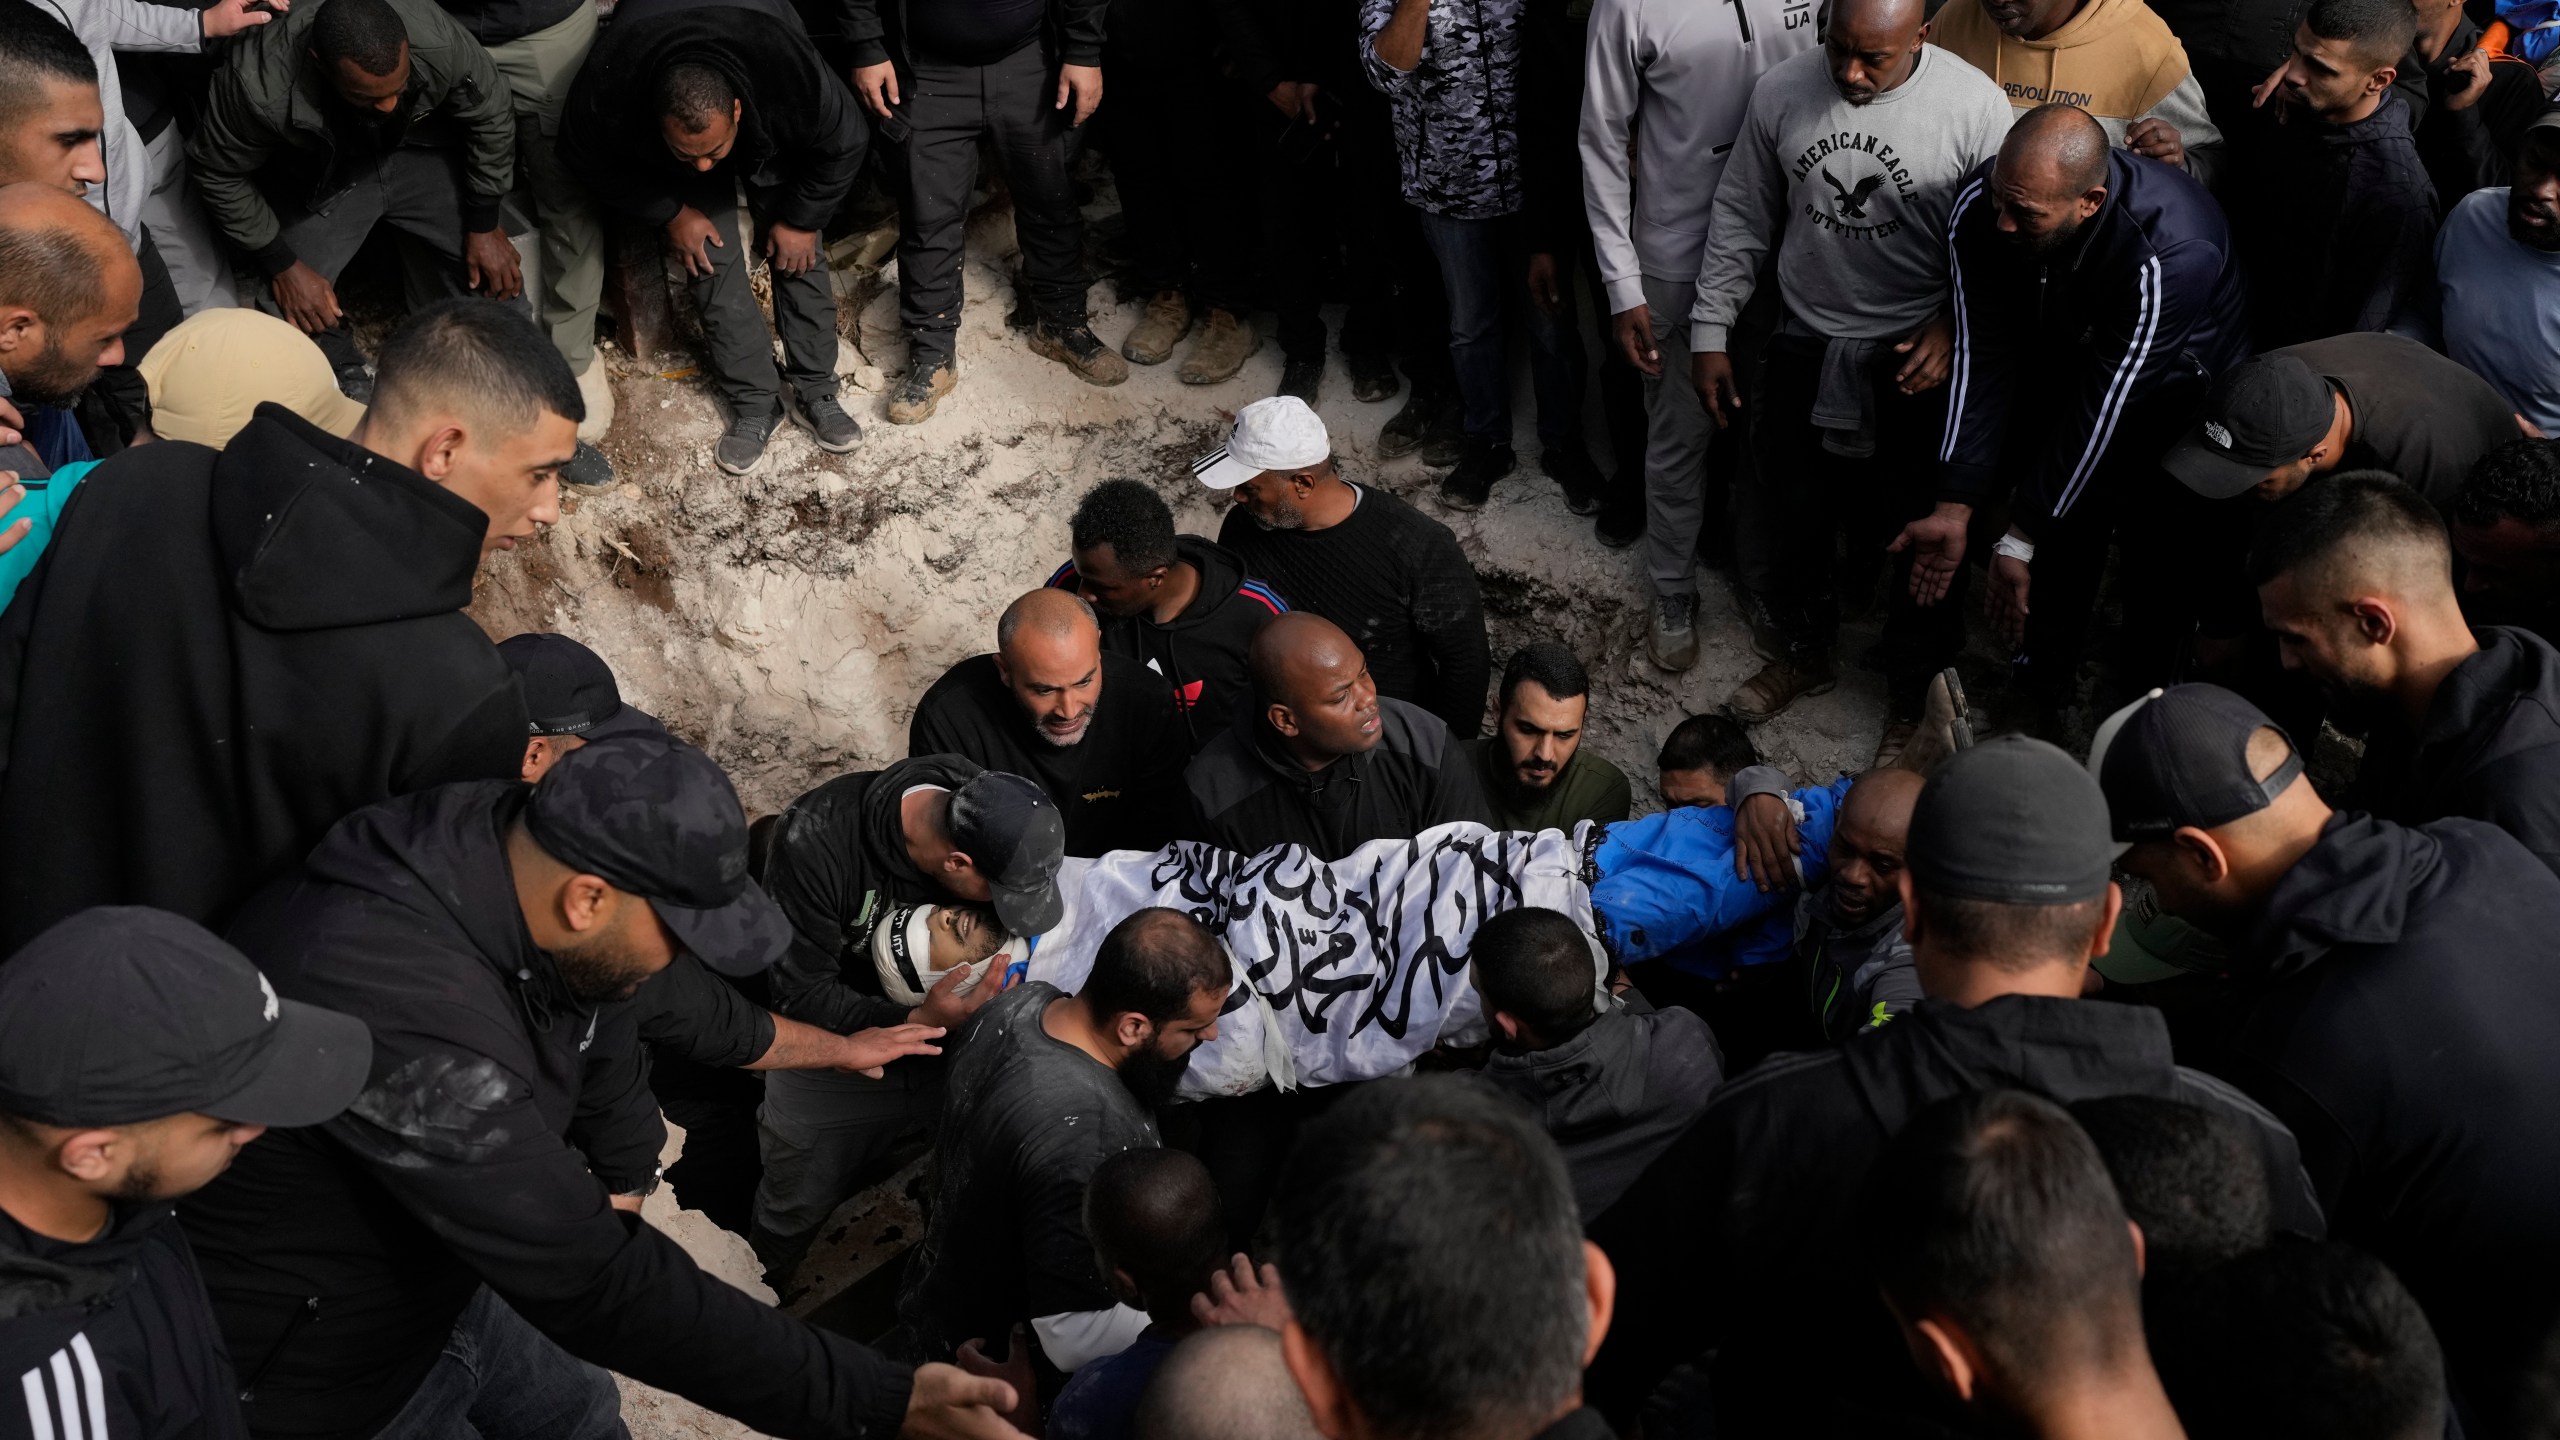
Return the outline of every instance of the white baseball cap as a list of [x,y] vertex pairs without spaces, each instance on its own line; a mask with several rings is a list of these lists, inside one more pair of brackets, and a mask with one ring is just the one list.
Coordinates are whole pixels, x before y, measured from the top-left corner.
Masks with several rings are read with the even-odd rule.
[[1272,470],[1297,470],[1325,463],[1331,456],[1330,436],[1323,422],[1302,399],[1284,394],[1253,402],[1237,413],[1228,444],[1197,461],[1191,471],[1205,485],[1216,490],[1230,490]]

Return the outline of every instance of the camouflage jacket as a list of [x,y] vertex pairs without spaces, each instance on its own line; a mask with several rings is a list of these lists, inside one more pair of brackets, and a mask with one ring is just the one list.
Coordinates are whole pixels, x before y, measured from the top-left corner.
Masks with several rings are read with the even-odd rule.
[[1395,70],[1378,59],[1373,44],[1395,11],[1397,0],[1362,0],[1360,54],[1371,81],[1391,102],[1404,199],[1426,212],[1454,219],[1489,219],[1517,212],[1525,206],[1522,144],[1518,124],[1525,0],[1430,0],[1425,40],[1419,63],[1411,72]]

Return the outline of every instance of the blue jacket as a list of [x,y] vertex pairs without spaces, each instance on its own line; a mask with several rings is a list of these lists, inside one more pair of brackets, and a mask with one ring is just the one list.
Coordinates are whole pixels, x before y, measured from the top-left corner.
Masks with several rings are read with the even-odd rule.
[[[1999,233],[1989,186],[1993,162],[1985,162],[1959,191],[1949,224],[1956,341],[1938,488],[1940,499],[1980,506],[2012,495],[2012,523],[2034,540],[2071,512],[2119,443],[2166,445],[2172,437],[2161,419],[2127,425],[2156,401],[2180,405],[2198,402],[2215,374],[2251,354],[2245,291],[2222,211],[2209,192],[2184,171],[2123,149],[2110,151],[2108,195],[2099,210],[2061,250],[2039,260]],[[2021,427],[2017,422],[2032,415],[2046,423]],[[2164,423],[2183,427],[2182,410]]]
[[[1764,893],[1735,871],[1732,809],[1720,806],[1675,809],[1609,827],[1594,856],[1593,908],[1604,942],[1622,965],[1663,958],[1681,970],[1707,978],[1721,978],[1738,969],[1787,958],[1793,943],[1793,901],[1788,893]],[[1852,781],[1844,775],[1828,787],[1805,787],[1791,793],[1805,813],[1799,827],[1799,861],[1807,887],[1827,876],[1827,851],[1840,804]]]

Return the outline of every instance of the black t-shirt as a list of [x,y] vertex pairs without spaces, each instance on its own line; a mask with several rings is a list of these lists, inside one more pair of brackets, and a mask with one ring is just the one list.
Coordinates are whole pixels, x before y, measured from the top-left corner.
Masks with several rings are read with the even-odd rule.
[[2296,356],[2345,394],[2352,414],[2352,433],[2341,459],[2340,469],[2379,468],[2394,474],[2445,512],[2479,458],[2517,433],[2510,405],[2493,387],[2472,372],[2415,340],[2386,333],[2357,331],[2286,347],[2279,352]]
[[951,1071],[937,1143],[939,1170],[927,1233],[908,1267],[899,1316],[931,1358],[946,1359],[958,1344],[976,1336],[992,1340],[1032,1317],[1111,1309],[1116,1301],[1104,1283],[1080,1216],[1086,1186],[1101,1161],[1121,1151],[1160,1145],[1152,1116],[1111,1069],[1045,1031],[1042,1015],[1064,993],[1043,982],[1028,982],[988,1005],[965,1029]]
[[1073,746],[1054,746],[1036,734],[1034,725],[1000,677],[994,654],[971,657],[948,670],[921,698],[910,724],[910,755],[958,754],[994,771],[1020,775],[1035,781],[1060,809],[1068,855],[1093,858],[1115,849],[1153,850],[1171,839],[1179,816],[1180,775],[1189,753],[1166,680],[1139,661],[1105,651],[1100,698],[1083,739]]

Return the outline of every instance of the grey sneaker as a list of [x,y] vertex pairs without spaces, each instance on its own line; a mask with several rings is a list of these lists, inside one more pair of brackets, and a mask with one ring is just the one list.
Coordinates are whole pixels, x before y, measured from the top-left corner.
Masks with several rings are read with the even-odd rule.
[[1699,650],[1694,622],[1698,599],[1694,594],[1657,595],[1648,641],[1650,657],[1659,668],[1676,673],[1690,668],[1696,661]]
[[714,459],[718,468],[730,474],[743,476],[752,472],[760,466],[770,439],[783,423],[782,415],[777,413],[763,416],[736,415],[716,444]]
[[837,397],[831,395],[811,401],[795,401],[790,412],[793,420],[809,431],[819,448],[829,453],[845,453],[855,448],[862,438],[861,426],[842,407]]

